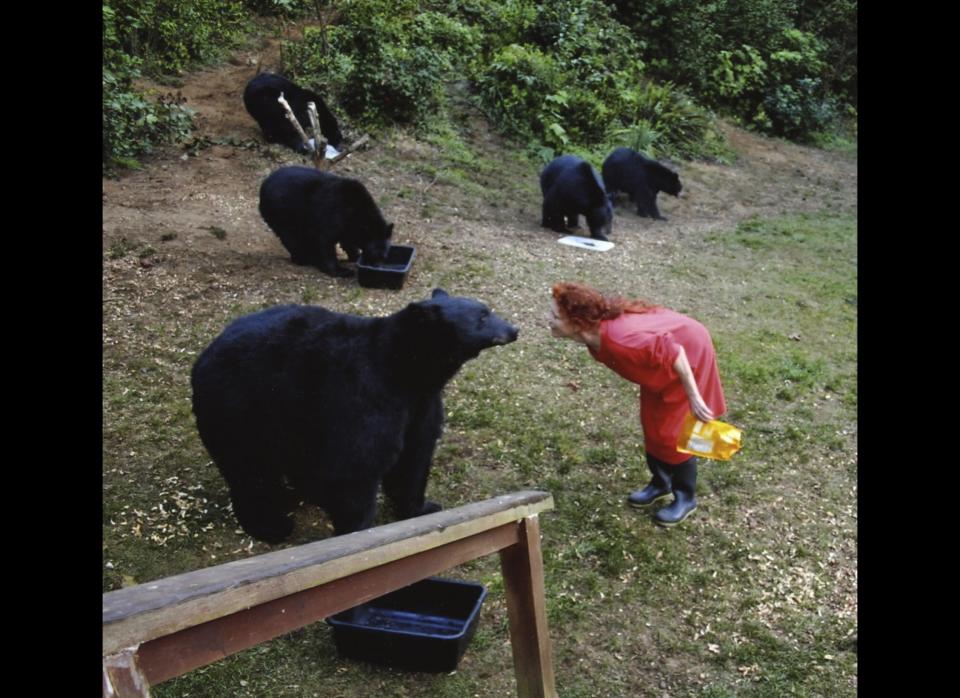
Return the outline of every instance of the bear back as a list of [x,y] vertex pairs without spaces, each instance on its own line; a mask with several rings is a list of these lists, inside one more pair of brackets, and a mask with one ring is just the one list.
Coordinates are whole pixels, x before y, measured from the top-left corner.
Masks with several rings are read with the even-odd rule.
[[360,243],[370,240],[390,240],[393,225],[387,222],[373,198],[362,182],[305,166],[285,166],[271,173],[261,184],[259,210],[265,221],[281,238],[290,228],[327,230],[337,240],[348,240]]

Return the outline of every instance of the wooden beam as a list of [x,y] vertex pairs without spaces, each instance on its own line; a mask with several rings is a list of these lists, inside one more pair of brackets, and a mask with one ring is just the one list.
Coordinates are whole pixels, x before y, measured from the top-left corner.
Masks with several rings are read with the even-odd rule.
[[463,563],[519,543],[520,525],[514,522],[469,537],[336,580],[145,643],[138,649],[140,667],[150,685],[155,685],[327,617]]
[[131,647],[264,604],[423,552],[449,544],[553,508],[553,498],[548,492],[524,491],[509,494],[447,510],[228,563],[110,592],[103,595],[103,655],[110,655]]
[[150,698],[149,688],[150,682],[144,675],[138,663],[137,648],[132,647],[118,653],[103,657],[103,685],[102,694],[104,698]]
[[557,698],[546,612],[544,578],[540,542],[539,522],[537,516],[530,516],[520,523],[520,540],[517,545],[501,550],[500,554],[508,611],[511,640],[519,698]]

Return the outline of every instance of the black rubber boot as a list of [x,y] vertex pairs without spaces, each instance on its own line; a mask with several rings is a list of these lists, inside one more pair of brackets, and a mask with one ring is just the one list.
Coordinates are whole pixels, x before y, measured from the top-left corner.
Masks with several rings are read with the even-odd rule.
[[693,457],[688,460],[674,467],[672,474],[672,485],[674,497],[674,502],[660,510],[654,515],[654,519],[657,524],[664,526],[672,526],[678,524],[697,508],[695,493],[697,474],[697,459]]
[[648,467],[653,476],[651,481],[644,489],[635,491],[628,496],[628,505],[636,507],[643,507],[671,493],[671,475],[667,465],[653,458],[648,453],[647,458]]

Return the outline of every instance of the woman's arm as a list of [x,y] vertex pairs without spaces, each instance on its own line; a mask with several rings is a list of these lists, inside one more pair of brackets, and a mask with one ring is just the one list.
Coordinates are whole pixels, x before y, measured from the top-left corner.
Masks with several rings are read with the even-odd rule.
[[673,368],[679,376],[689,401],[692,413],[700,420],[706,422],[714,419],[714,415],[708,407],[702,397],[696,384],[692,370],[683,347],[679,345],[679,353],[673,364]]

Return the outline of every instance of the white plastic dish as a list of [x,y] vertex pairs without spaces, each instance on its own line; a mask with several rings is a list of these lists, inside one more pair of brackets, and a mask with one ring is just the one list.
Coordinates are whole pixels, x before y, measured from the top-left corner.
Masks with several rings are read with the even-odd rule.
[[607,251],[615,246],[613,242],[578,236],[567,236],[562,238],[558,239],[559,243],[580,248],[603,252]]

